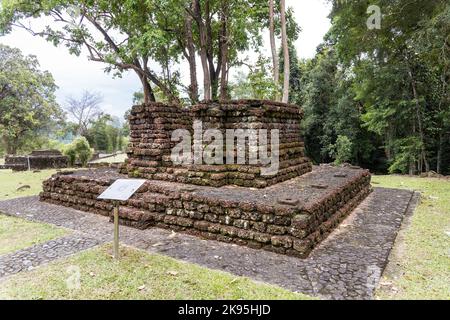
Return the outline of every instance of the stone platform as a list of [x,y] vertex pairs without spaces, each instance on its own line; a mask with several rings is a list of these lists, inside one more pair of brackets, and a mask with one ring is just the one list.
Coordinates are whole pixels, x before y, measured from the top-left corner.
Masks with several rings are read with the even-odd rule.
[[[327,237],[330,233],[371,191],[369,171],[354,167],[344,167],[323,166],[314,168],[311,173],[262,189],[256,189],[233,186],[213,187],[182,184],[173,182],[150,180],[128,201],[120,203],[120,220],[122,224],[142,229],[154,226],[179,231],[207,239],[215,240],[306,258],[317,244]],[[128,177],[110,169],[98,169],[55,175],[44,183],[44,190],[39,197],[42,201],[69,207],[110,217],[113,207],[112,202],[95,199],[116,179]]]
[[63,168],[67,168],[68,164],[68,160],[67,156],[62,155],[60,151],[56,150],[37,150],[26,156],[15,156],[7,155],[5,158],[5,165],[2,166],[3,169],[11,169],[15,171],[25,171],[29,169],[33,170],[52,169]]

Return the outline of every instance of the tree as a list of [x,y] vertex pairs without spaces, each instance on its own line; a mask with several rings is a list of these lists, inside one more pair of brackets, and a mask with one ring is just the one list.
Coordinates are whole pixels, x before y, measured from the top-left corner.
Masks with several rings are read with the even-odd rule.
[[219,86],[220,88],[220,99],[227,99],[228,76],[231,66],[239,64],[238,54],[252,47],[256,49],[261,45],[261,31],[264,26],[265,21],[264,16],[267,11],[267,0],[192,0],[191,5],[186,7],[186,9],[192,17],[195,23],[198,34],[194,40],[196,49],[199,54],[202,67],[204,83],[203,88],[205,100],[215,99],[219,98]]
[[[268,24],[270,39],[272,60],[273,80],[276,88],[283,88],[283,93],[285,93],[284,89],[284,84],[289,83],[288,90],[289,91],[288,95],[292,92],[293,89],[299,91],[298,87],[294,88],[293,83],[298,81],[299,74],[297,74],[298,68],[297,57],[297,53],[295,49],[294,43],[297,39],[301,30],[295,19],[294,13],[292,8],[284,9],[283,14],[281,14],[281,2],[275,8],[274,1],[269,1],[269,20]],[[275,37],[281,35],[282,44],[281,49],[278,53]],[[288,77],[283,76],[283,85],[280,84],[280,69],[283,69],[283,75],[287,72],[289,73]],[[279,102],[279,91],[277,90],[272,98],[272,99]],[[286,40],[287,44],[288,52],[285,51],[284,40]],[[289,57],[287,66],[284,63],[286,57]],[[282,20],[284,20],[284,31],[283,28]],[[288,101],[292,100],[288,96]],[[285,39],[283,36],[285,30]],[[292,75],[295,79],[291,79]],[[297,100],[295,97],[293,101]]]
[[80,98],[78,99],[71,97],[67,97],[66,101],[65,110],[73,117],[76,122],[77,126],[76,134],[82,136],[86,136],[89,126],[93,119],[97,118],[102,115],[102,111],[100,105],[103,101],[103,97],[98,93],[90,92],[85,90]]
[[64,153],[69,159],[69,165],[73,166],[77,159],[83,167],[86,167],[89,160],[92,156],[93,152],[89,144],[89,143],[85,137],[80,137],[75,140],[69,145],[68,145],[64,151]]
[[[173,69],[181,57],[188,61],[191,74],[191,84],[187,89],[192,103],[198,101],[198,91],[195,53],[200,55],[204,79],[204,96],[206,100],[217,99],[220,86],[220,96],[223,100],[227,95],[228,77],[230,68],[238,63],[238,53],[248,50],[251,46],[258,47],[261,42],[261,30],[263,26],[263,13],[266,6],[266,0],[167,0],[132,0],[128,1],[116,0],[87,0],[75,1],[71,0],[19,1],[8,0],[3,2],[0,12],[0,29],[7,33],[14,27],[20,27],[57,45],[65,45],[72,54],[80,55],[83,51],[87,53],[90,60],[107,64],[106,71],[119,75],[125,70],[133,70],[142,82],[145,103],[156,100],[154,89],[158,88],[168,102],[180,102],[179,93],[182,88],[179,72]],[[22,20],[41,16],[53,18],[54,22],[41,29],[34,28]]]
[[94,149],[98,151],[102,151],[110,153],[115,152],[122,149],[124,135],[122,125],[119,119],[113,117],[107,114],[103,114],[95,120],[93,120],[89,129],[87,132],[86,137],[89,143]]
[[282,102],[287,103],[289,102],[289,96],[290,74],[290,65],[289,50],[287,32],[286,13],[286,9],[285,0],[280,0],[281,8],[281,19],[282,41],[282,45],[284,56],[284,76],[283,93]]
[[[278,53],[276,45],[275,30],[275,13],[274,0],[269,0],[269,25],[270,41],[272,57],[273,71],[273,78],[275,86],[278,87],[279,83],[279,73],[280,68],[279,64]],[[273,100],[277,101],[279,98],[277,92]]]
[[255,99],[270,100],[278,93],[278,86],[275,86],[271,72],[269,59],[260,56],[254,66],[248,66],[251,71],[247,74],[241,72],[237,75],[234,82],[230,84],[231,97],[234,99]]
[[49,72],[40,70],[38,60],[33,56],[24,56],[19,50],[0,44],[0,136],[6,152],[9,154],[15,154],[29,141],[43,135],[47,132],[58,122],[62,120],[63,116],[63,112],[56,102],[55,95],[56,87],[53,77]]
[[351,89],[362,110],[361,118],[369,131],[376,134],[382,145],[391,170],[412,174],[419,173],[433,169],[441,171],[443,160],[447,151],[446,143],[449,131],[447,116],[450,105],[448,101],[449,40],[450,18],[449,2],[442,0],[420,1],[396,1],[378,0],[371,3],[382,8],[382,22],[379,29],[371,29],[367,27],[367,4],[363,2],[344,2],[333,1],[332,27],[329,33],[329,41],[334,43],[340,67],[353,77]]
[[[131,70],[136,73],[142,84],[146,102],[155,100],[151,84],[158,86],[171,101],[177,101],[177,94],[171,87],[170,79],[165,78],[152,69],[150,62],[151,58],[162,66],[172,58],[172,54],[179,54],[166,49],[171,45],[171,40],[164,36],[160,20],[161,12],[160,1],[147,1],[141,0],[131,1],[83,0],[79,1],[63,0],[34,1],[3,1],[0,13],[0,31],[9,32],[13,26],[24,29],[36,36],[40,36],[56,45],[65,45],[71,54],[80,55],[84,49],[90,60],[107,64],[106,71],[119,75],[125,70]],[[23,22],[23,19],[40,17],[45,16],[52,18],[54,22],[40,29]]]

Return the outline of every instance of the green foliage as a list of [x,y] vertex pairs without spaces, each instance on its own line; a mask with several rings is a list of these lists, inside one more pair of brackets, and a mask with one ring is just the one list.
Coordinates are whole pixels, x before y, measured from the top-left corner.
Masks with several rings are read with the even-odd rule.
[[[105,70],[119,76],[126,70],[132,70],[137,74],[147,90],[152,90],[150,83],[159,89],[162,97],[172,101],[179,101],[179,93],[186,90],[180,82],[181,75],[175,66],[182,59],[186,59],[186,17],[188,13],[192,15],[191,0],[94,0],[47,0],[43,1],[23,0],[4,0],[0,9],[0,32],[9,33],[14,25],[44,38],[56,46],[65,46],[71,54],[80,55],[85,49],[88,53],[90,60],[107,64]],[[221,70],[219,61],[224,57],[222,49],[227,46],[227,65],[231,67],[239,63],[238,54],[252,48],[258,49],[262,43],[262,29],[267,19],[267,4],[265,0],[200,0],[201,25],[207,25],[207,47],[208,62],[211,72],[220,75]],[[192,30],[194,50],[198,53],[201,48],[199,30],[195,19]],[[25,19],[47,17],[51,22],[41,28],[29,24]],[[221,33],[226,26],[226,41]],[[213,83],[216,92],[220,83]],[[226,11],[225,20],[221,15]]]
[[409,137],[399,140],[395,141],[394,149],[396,150],[394,160],[393,158],[392,163],[389,168],[389,173],[400,173],[404,174],[408,173],[413,165],[417,160],[417,155],[420,151],[422,147],[421,142],[417,137]]
[[66,147],[63,151],[64,155],[66,155],[68,158],[69,166],[74,168],[77,157],[77,154],[75,149],[73,145],[71,144],[67,146]]
[[351,160],[353,155],[353,146],[351,140],[346,136],[339,135],[334,146],[333,151],[333,156],[335,159],[335,164],[342,164],[347,162]]
[[86,137],[90,144],[95,150],[110,153],[112,153],[123,149],[124,141],[123,126],[118,119],[113,118],[109,115],[102,115],[96,120],[92,122],[90,127],[86,135]]
[[269,100],[274,98],[276,92],[281,90],[275,86],[271,72],[271,69],[269,59],[260,56],[254,66],[250,66],[250,71],[247,75],[240,71],[235,79],[235,82],[230,85],[232,99],[262,99]]
[[77,139],[76,139],[73,144],[74,144],[74,148],[77,154],[78,160],[81,162],[82,166],[86,166],[93,153],[92,149],[90,147],[89,143],[86,138],[82,137]]
[[49,132],[54,129],[63,117],[63,112],[56,102],[55,93],[57,87],[51,74],[45,71],[39,70],[39,64],[35,56],[23,56],[19,50],[0,44],[0,138],[6,153],[15,154],[29,145],[35,146],[44,144]]
[[72,167],[78,159],[79,163],[80,162],[83,167],[85,167],[92,156],[93,152],[89,144],[89,143],[85,137],[81,137],[74,140],[72,144],[68,145],[64,151],[64,153],[69,159],[69,163]]
[[349,161],[362,165],[378,172],[408,172],[413,174],[431,170],[448,173],[445,163],[450,160],[450,125],[448,116],[450,112],[450,49],[448,36],[450,29],[450,3],[441,0],[427,1],[398,1],[378,0],[370,3],[380,7],[382,12],[381,29],[370,30],[366,25],[368,4],[363,1],[333,1],[332,26],[314,58],[300,63],[301,77],[301,94],[294,102],[303,106],[305,110],[304,127],[307,153],[316,162],[328,162],[334,159],[338,136],[346,136],[352,144],[353,151]]

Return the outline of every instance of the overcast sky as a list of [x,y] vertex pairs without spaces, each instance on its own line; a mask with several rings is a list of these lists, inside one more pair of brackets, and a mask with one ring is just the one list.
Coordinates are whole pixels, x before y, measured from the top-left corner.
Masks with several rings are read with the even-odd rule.
[[[131,107],[133,93],[141,89],[139,80],[134,72],[124,73],[122,78],[113,79],[111,75],[104,73],[102,64],[88,61],[85,55],[78,57],[69,54],[65,48],[61,47],[57,48],[41,38],[32,36],[24,30],[15,30],[8,35],[0,38],[0,43],[21,49],[24,54],[32,54],[37,56],[42,68],[51,72],[59,88],[57,94],[58,102],[63,105],[66,97],[70,95],[77,98],[85,89],[99,92],[105,97],[101,108],[106,112],[122,118],[125,111]],[[302,32],[296,45],[299,56],[304,58],[313,57],[317,46],[321,43],[323,37],[330,27],[330,22],[327,17],[330,11],[330,5],[324,0],[286,0],[288,6],[293,7],[297,21],[302,28]],[[269,39],[264,42],[269,44]],[[269,53],[269,47],[265,52]]]

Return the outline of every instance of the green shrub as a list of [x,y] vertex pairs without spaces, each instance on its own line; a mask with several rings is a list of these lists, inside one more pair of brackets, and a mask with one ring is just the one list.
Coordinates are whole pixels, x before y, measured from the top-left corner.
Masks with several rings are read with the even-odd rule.
[[68,158],[68,162],[70,167],[73,167],[75,164],[77,157],[76,151],[74,147],[75,146],[71,144],[67,146],[66,147],[63,152]]
[[93,152],[90,147],[89,143],[85,137],[80,137],[74,141],[65,149],[64,153],[69,159],[69,163],[72,167],[77,159],[83,167],[85,167],[92,156]]
[[334,147],[335,164],[340,164],[348,162],[352,159],[353,147],[353,145],[351,141],[347,136],[339,135],[335,144]]
[[85,137],[81,137],[81,138],[76,139],[73,143],[75,147],[75,150],[77,154],[77,157],[83,167],[87,165],[88,162],[92,156],[93,152],[89,144],[89,143]]

